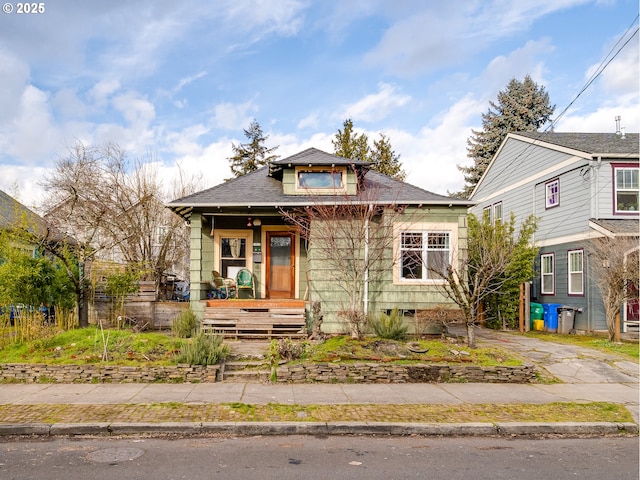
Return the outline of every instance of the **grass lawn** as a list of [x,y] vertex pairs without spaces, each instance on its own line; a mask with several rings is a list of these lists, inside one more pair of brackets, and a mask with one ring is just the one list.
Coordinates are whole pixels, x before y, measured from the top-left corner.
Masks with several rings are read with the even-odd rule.
[[0,349],[0,363],[80,364],[95,363],[126,365],[141,365],[145,364],[168,365],[175,363],[175,355],[184,341],[162,333],[136,333],[126,330],[103,330],[93,326],[82,329],[74,329],[52,335],[47,335],[29,342],[9,344]]

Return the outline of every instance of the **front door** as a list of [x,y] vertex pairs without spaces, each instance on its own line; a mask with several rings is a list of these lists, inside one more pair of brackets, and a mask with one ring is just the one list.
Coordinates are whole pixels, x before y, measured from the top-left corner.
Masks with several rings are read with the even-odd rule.
[[266,269],[266,296],[269,298],[295,298],[295,234],[290,232],[267,232]]

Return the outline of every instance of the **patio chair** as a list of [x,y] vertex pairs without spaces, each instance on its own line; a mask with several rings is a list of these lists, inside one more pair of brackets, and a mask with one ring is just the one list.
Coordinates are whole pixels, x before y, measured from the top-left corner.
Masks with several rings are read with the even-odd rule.
[[234,280],[232,279],[222,277],[217,271],[212,271],[212,287],[211,296],[212,298],[223,299],[234,298],[236,294],[236,289]]
[[236,278],[236,282],[237,294],[238,298],[254,298],[254,285],[253,276],[250,270],[244,268],[237,272]]

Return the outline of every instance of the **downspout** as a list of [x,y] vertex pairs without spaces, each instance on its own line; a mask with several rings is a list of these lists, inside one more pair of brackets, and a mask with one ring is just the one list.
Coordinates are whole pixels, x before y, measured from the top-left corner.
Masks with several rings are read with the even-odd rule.
[[370,223],[370,213],[373,209],[373,205],[369,205],[369,212],[365,220],[365,234],[364,257],[365,264],[364,281],[364,291],[363,308],[365,316],[368,315],[369,301],[369,245]]

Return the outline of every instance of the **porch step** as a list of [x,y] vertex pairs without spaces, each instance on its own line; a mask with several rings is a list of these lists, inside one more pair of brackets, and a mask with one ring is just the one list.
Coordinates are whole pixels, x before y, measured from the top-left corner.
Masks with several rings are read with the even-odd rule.
[[247,339],[299,338],[306,338],[306,314],[304,301],[246,300],[241,301],[225,300],[208,301],[205,309],[204,318],[201,323],[201,330],[206,333],[222,335],[226,338]]
[[222,381],[227,382],[265,382],[269,380],[271,371],[266,361],[259,360],[249,361],[232,361],[225,361],[223,372],[222,370]]
[[224,375],[223,382],[232,383],[236,382],[240,383],[247,382],[259,382],[264,383],[270,381],[270,370],[240,370],[236,371],[231,371],[229,372],[225,371]]

